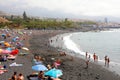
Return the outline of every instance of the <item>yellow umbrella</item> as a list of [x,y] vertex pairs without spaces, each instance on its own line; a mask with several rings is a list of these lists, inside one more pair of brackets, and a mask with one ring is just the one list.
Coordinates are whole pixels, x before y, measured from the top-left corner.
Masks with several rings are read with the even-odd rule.
[[10,44],[8,42],[4,42],[4,45],[8,47],[10,47]]

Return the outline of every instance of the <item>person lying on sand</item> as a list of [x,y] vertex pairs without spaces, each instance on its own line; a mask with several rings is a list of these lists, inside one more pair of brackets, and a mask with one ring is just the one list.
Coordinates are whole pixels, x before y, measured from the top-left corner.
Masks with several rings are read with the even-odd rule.
[[53,64],[55,68],[59,68],[57,67],[61,65],[61,60],[59,59],[57,59]]
[[6,72],[8,72],[8,70],[0,70],[0,75]]
[[10,60],[15,60],[16,56],[12,55],[8,55],[7,59]]
[[66,53],[64,52],[60,52],[60,56],[66,56]]

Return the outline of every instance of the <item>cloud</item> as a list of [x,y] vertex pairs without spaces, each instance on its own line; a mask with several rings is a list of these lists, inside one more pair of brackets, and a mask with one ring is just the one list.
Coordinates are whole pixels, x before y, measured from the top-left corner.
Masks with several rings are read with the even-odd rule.
[[[72,14],[77,16],[81,15],[88,16],[116,16],[114,17],[120,16],[120,7],[119,5],[120,1],[118,0],[0,0],[0,7],[1,7],[6,9],[7,7],[9,11],[13,10],[14,11],[31,10],[31,12],[36,13],[34,12],[32,12],[35,11],[35,10],[32,11],[31,9],[33,9],[37,8],[41,9],[41,8],[49,11],[52,12],[56,11],[67,14]],[[39,11],[41,10],[37,11],[36,12],[41,12]]]

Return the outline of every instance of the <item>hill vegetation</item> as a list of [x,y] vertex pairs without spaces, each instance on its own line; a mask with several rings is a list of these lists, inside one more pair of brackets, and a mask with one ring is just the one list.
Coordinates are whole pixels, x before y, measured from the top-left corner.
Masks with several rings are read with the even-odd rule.
[[25,10],[22,17],[20,16],[16,16],[12,15],[8,17],[9,16],[5,16],[6,18],[6,22],[4,23],[0,23],[0,27],[2,27],[6,26],[10,28],[20,28],[35,29],[74,29],[72,28],[76,29],[80,29],[86,27],[90,27],[91,25],[95,25],[96,23],[92,21],[77,22],[70,20],[67,18],[63,19],[49,18],[41,19],[37,18],[33,18],[27,17]]

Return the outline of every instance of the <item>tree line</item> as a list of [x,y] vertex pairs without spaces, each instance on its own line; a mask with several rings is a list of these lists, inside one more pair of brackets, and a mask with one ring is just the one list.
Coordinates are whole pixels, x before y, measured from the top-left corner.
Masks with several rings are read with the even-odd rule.
[[[18,17],[11,15],[11,17],[7,18],[10,22],[11,23],[7,23],[3,25],[0,25],[0,27],[7,25],[9,28],[17,28],[21,27],[21,28],[36,29],[64,29],[73,28],[77,28],[80,27],[78,28],[82,27],[80,25],[83,23],[77,23],[79,22],[76,23],[72,21],[68,20],[68,18],[62,19],[61,20],[59,19],[51,18],[53,19],[45,18],[47,19],[42,19],[32,18],[28,17],[25,11],[24,12],[22,17],[18,16]],[[89,24],[94,24],[96,23],[88,22],[86,23]],[[86,24],[85,22],[84,24]]]

